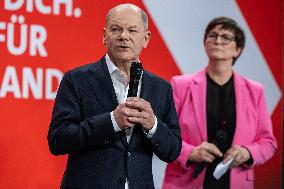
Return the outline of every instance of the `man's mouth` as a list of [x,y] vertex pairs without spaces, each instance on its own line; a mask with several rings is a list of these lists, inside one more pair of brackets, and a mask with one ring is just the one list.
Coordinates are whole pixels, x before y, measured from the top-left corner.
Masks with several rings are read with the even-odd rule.
[[129,48],[128,46],[124,45],[118,45],[118,48],[126,49]]

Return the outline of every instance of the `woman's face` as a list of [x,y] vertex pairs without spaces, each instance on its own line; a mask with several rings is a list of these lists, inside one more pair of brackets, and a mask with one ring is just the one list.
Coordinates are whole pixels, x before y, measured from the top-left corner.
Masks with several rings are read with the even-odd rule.
[[206,52],[209,59],[215,61],[228,61],[233,62],[233,58],[238,56],[240,54],[241,50],[241,49],[236,47],[235,37],[233,32],[229,30],[226,30],[222,29],[222,25],[217,25],[210,31],[208,33],[206,37],[205,44],[204,42]]

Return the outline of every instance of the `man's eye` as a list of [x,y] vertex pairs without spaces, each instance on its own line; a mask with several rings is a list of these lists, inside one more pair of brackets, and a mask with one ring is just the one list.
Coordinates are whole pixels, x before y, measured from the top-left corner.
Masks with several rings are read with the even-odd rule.
[[111,31],[114,32],[119,32],[121,30],[118,28],[111,28]]
[[132,33],[136,33],[138,31],[134,29],[130,29],[129,32]]

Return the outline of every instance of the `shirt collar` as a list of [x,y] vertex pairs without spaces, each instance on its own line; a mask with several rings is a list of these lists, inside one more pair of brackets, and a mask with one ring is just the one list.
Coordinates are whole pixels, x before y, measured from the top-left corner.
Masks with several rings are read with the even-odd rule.
[[[119,72],[120,74],[121,72],[124,76],[124,73],[120,70],[118,69],[116,65],[112,62],[108,54],[105,55],[106,62],[108,69],[110,75],[112,75]],[[140,60],[137,61],[140,62]]]
[[106,54],[105,59],[106,59],[106,63],[108,68],[109,74],[112,75],[115,70],[119,70],[116,66],[110,59],[108,55],[109,54]]

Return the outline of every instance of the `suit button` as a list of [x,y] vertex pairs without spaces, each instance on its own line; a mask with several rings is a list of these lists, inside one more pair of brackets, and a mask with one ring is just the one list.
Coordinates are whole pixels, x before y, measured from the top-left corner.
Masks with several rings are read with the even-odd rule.
[[159,149],[160,147],[161,146],[157,143],[156,145],[155,143],[156,148]]
[[125,183],[125,179],[123,178],[119,178],[118,181],[120,184],[124,184]]
[[131,153],[129,152],[127,152],[127,156],[130,157]]

